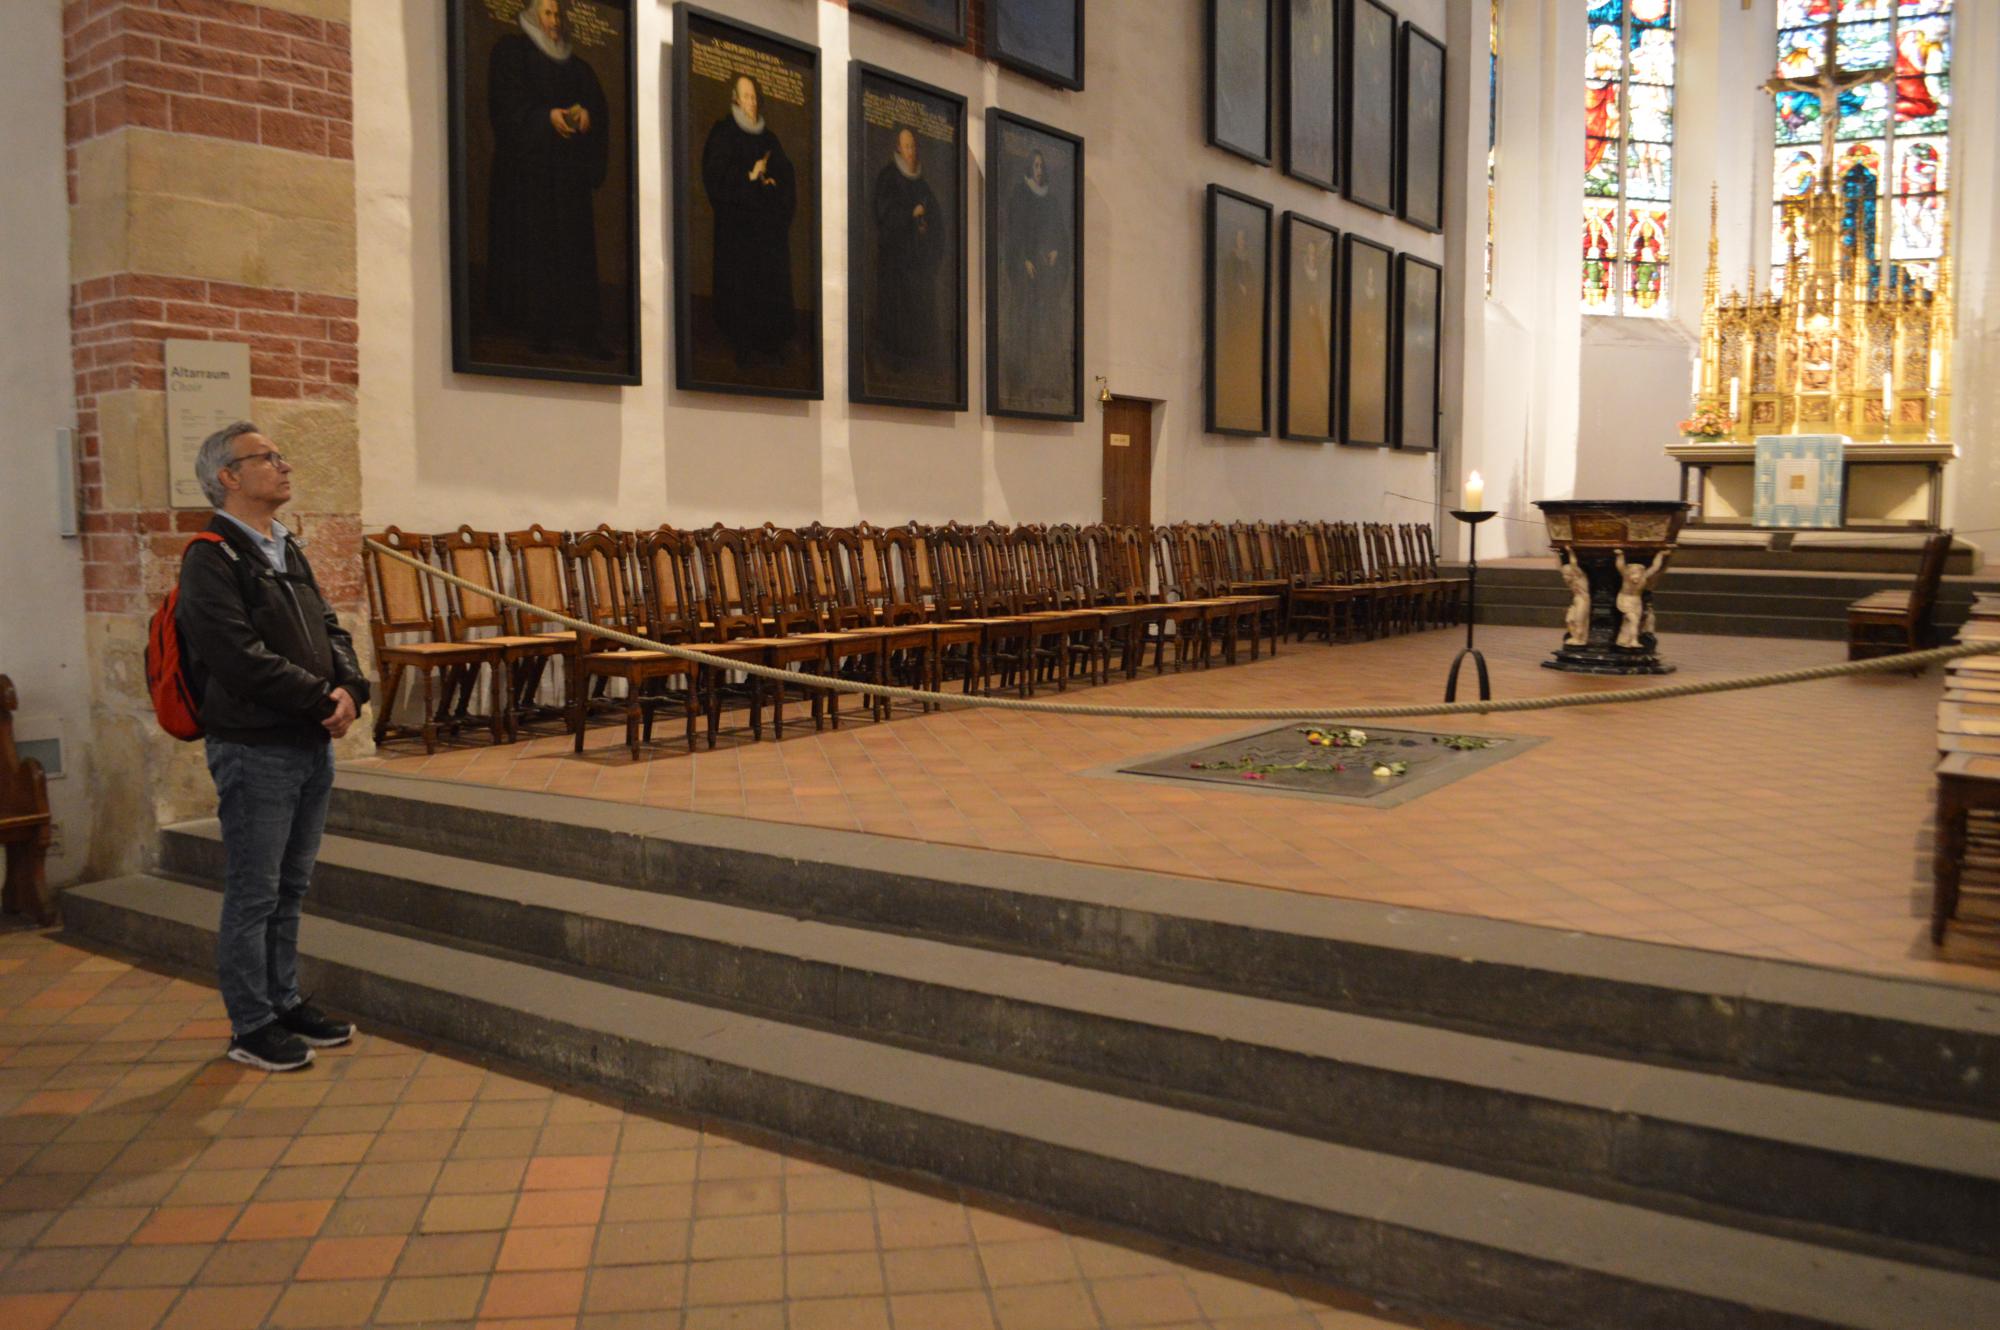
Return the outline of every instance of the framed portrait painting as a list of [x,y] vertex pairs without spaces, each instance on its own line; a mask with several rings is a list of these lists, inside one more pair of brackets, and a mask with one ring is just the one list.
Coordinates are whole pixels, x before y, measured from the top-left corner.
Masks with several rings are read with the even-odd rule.
[[1206,0],[1208,48],[1207,142],[1263,165],[1272,161],[1271,126],[1271,61],[1273,5],[1285,0]]
[[1206,245],[1205,428],[1212,433],[1258,437],[1269,433],[1269,306],[1272,205],[1211,183],[1207,188]]
[[998,63],[1055,86],[1076,90],[1084,88],[1084,0],[988,0],[988,52]]
[[1402,31],[1398,152],[1402,218],[1428,231],[1442,232],[1444,219],[1444,123],[1446,88],[1446,47],[1414,24],[1404,23]]
[[856,61],[850,69],[849,162],[850,398],[859,402],[957,411],[967,407],[966,101],[956,94]]
[[989,415],[1070,421],[1083,420],[1084,140],[1040,123],[997,110],[986,111],[986,406]]
[[1392,441],[1392,250],[1350,233],[1343,238],[1343,260],[1340,284],[1341,442],[1361,446],[1388,446]]
[[1294,177],[1330,190],[1338,188],[1338,103],[1336,95],[1339,70],[1337,6],[1335,0],[1287,0],[1285,13],[1284,170]]
[[1280,284],[1279,357],[1279,436],[1306,441],[1326,441],[1334,438],[1336,422],[1334,414],[1336,268],[1339,261],[1339,234],[1335,229],[1295,212],[1285,213],[1281,229],[1282,280]]
[[672,148],[669,166],[673,202],[676,383],[680,389],[815,399],[822,395],[820,77],[818,48],[690,6],[684,2],[675,6]]
[[1440,266],[1406,254],[1397,257],[1396,275],[1394,348],[1396,417],[1396,447],[1407,450],[1434,451],[1439,447],[1439,400],[1442,275]]
[[641,382],[635,89],[637,47],[631,0],[451,0],[447,8],[449,168],[453,369],[462,373],[614,384]]
[[1344,186],[1348,199],[1384,214],[1396,212],[1396,159],[1398,20],[1396,13],[1378,0],[1350,0],[1346,43]]
[[966,0],[848,0],[851,11],[884,19],[942,41],[956,45],[963,44],[967,37]]

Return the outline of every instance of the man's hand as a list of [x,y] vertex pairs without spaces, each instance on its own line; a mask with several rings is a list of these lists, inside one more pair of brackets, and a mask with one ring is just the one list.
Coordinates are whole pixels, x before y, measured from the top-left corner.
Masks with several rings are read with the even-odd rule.
[[565,138],[572,136],[575,131],[570,123],[568,110],[562,108],[552,108],[549,112],[549,118],[552,126],[559,135]]
[[579,104],[573,104],[568,110],[568,119],[575,133],[584,134],[589,132],[591,121],[588,109]]
[[755,182],[766,179],[770,153],[767,152],[754,163],[749,173],[749,180]]
[[1032,280],[1036,277],[1037,271],[1035,263],[1031,260],[1024,260],[1023,265],[1027,279]]
[[335,703],[335,711],[321,722],[332,739],[343,738],[358,715],[358,709],[352,697],[345,688],[337,687],[328,695]]

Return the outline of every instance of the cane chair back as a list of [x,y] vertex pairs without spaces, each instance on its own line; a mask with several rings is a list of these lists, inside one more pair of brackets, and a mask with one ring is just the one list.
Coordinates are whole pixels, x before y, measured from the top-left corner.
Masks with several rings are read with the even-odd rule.
[[[524,530],[504,533],[502,540],[512,566],[512,583],[516,597],[547,611],[569,615],[576,602],[564,565],[561,552],[562,535],[536,524]],[[522,632],[545,631],[561,627],[545,617],[526,611],[517,611],[517,629]]]
[[777,636],[820,632],[826,627],[814,598],[810,563],[806,544],[795,530],[767,528],[759,542],[760,566],[767,612]]
[[641,609],[648,626],[648,636],[658,641],[680,643],[697,641],[703,637],[704,607],[698,587],[697,550],[691,534],[668,525],[638,535],[635,553],[640,576]]
[[884,625],[899,626],[924,623],[932,617],[931,606],[935,599],[932,574],[916,536],[906,529],[883,532],[881,546],[885,559],[885,584],[890,594],[881,611]]
[[446,571],[484,590],[478,590],[446,582],[433,602],[442,604],[446,633],[456,641],[490,633],[509,636],[513,630],[513,615],[489,594],[501,590],[499,578],[499,539],[496,533],[475,530],[463,524],[456,531],[430,536],[427,543],[432,559]]
[[593,624],[629,633],[641,630],[634,604],[630,535],[601,526],[597,530],[569,535],[562,544],[562,554],[581,597],[582,618]]
[[431,600],[429,578],[407,564],[380,556],[377,544],[421,560],[429,544],[425,536],[404,532],[392,525],[368,538],[362,543],[370,611],[370,632],[379,653],[391,636],[417,634],[424,640],[440,640],[443,636],[442,625]]
[[710,618],[717,636],[724,640],[747,636],[763,636],[765,626],[756,555],[745,532],[716,525],[698,537]]

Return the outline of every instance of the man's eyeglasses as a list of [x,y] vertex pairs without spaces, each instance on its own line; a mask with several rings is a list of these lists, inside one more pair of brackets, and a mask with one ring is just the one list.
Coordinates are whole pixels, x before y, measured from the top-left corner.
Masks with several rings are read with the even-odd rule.
[[257,461],[266,461],[275,468],[284,465],[286,460],[282,453],[274,450],[270,450],[237,456],[227,464],[231,467],[238,467],[246,463]]

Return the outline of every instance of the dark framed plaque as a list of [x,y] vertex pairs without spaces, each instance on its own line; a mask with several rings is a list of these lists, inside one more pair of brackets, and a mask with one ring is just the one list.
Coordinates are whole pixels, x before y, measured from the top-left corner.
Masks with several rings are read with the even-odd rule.
[[1444,191],[1446,68],[1446,47],[1411,22],[1403,25],[1400,58],[1400,111],[1398,121],[1398,154],[1402,218],[1428,231],[1442,232],[1444,219]]
[[818,48],[683,3],[674,8],[672,140],[669,193],[673,201],[676,382],[680,389],[810,399],[822,397],[820,76]]
[[1084,140],[1052,127],[998,110],[986,111],[986,408],[989,415],[1072,421],[1083,420]]
[[1338,230],[1295,212],[1285,213],[1281,229],[1282,278],[1280,283],[1279,428],[1280,437],[1306,441],[1326,441],[1335,437],[1335,404],[1336,270],[1340,260]]
[[1396,13],[1378,0],[1351,0],[1345,46],[1346,58],[1343,179],[1347,197],[1355,203],[1385,213],[1395,213],[1397,203],[1396,181],[1397,65],[1399,26]]
[[1274,4],[1283,0],[1207,0],[1208,69],[1207,142],[1263,165],[1271,162],[1271,64]]
[[962,46],[967,37],[966,0],[848,0],[851,11],[884,19],[944,42]]
[[1053,85],[1079,91],[1084,88],[1085,17],[1083,0],[988,0],[989,53],[998,63]]
[[641,383],[636,126],[636,39],[630,0],[593,0],[581,17],[568,0],[519,5],[452,0],[446,9],[453,370],[461,373],[627,385]]
[[1439,444],[1440,362],[1442,272],[1439,265],[1402,253],[1396,262],[1394,347],[1396,420],[1395,445],[1404,450],[1435,451]]
[[849,161],[850,397],[857,402],[958,411],[967,408],[966,99],[955,94],[855,60],[850,67]]
[[1294,177],[1330,190],[1338,188],[1339,122],[1337,90],[1339,71],[1338,50],[1339,28],[1336,0],[1286,0],[1284,122],[1284,170]]
[[1388,248],[1350,233],[1343,238],[1343,259],[1339,295],[1341,314],[1339,340],[1341,423],[1339,434],[1342,443],[1360,446],[1386,446],[1392,443],[1392,342],[1393,252]]
[[1273,209],[1270,204],[1211,183],[1207,188],[1206,230],[1205,427],[1211,433],[1260,437],[1269,433],[1270,287],[1270,252]]

